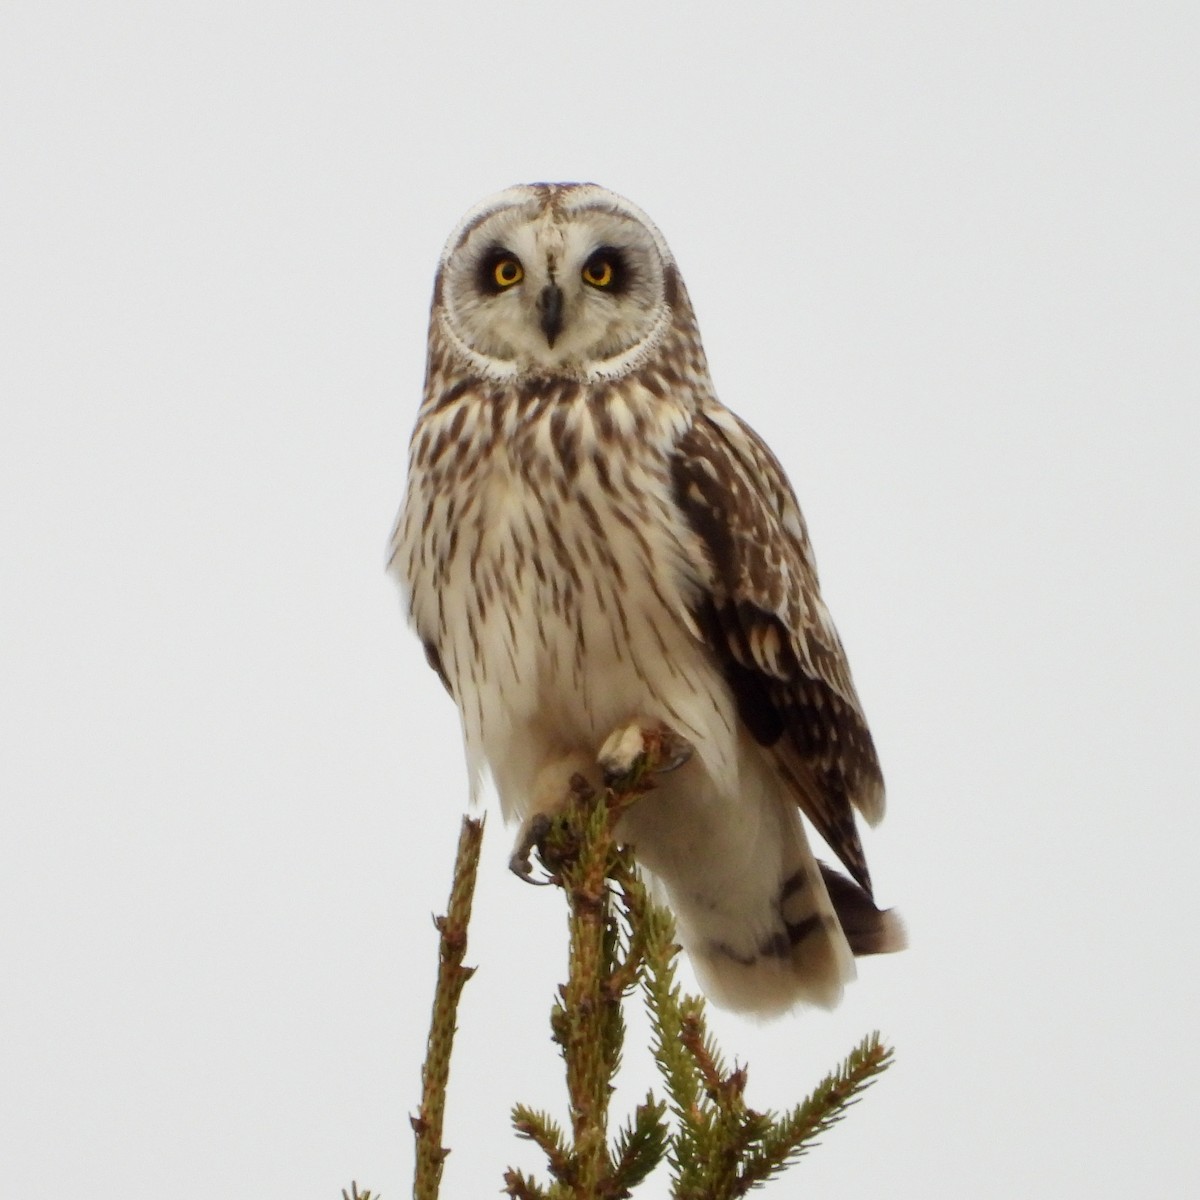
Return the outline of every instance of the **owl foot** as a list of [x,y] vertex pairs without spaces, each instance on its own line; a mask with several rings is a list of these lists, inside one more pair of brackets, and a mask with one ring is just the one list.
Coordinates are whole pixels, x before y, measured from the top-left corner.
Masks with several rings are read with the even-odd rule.
[[680,767],[690,759],[695,751],[693,745],[679,734],[661,722],[635,720],[611,733],[602,746],[597,759],[606,786],[611,787],[629,779],[648,764],[654,774],[667,773]]
[[[536,886],[545,886],[556,881],[551,872],[554,866],[554,854],[550,855],[551,861],[547,868],[546,840],[551,831],[555,818],[565,807],[569,800],[585,803],[595,795],[592,786],[582,774],[576,773],[570,777],[567,795],[559,798],[554,812],[540,811],[533,813],[522,825],[509,861],[509,869],[523,881]],[[535,850],[547,873],[545,878],[534,878],[532,857]]]

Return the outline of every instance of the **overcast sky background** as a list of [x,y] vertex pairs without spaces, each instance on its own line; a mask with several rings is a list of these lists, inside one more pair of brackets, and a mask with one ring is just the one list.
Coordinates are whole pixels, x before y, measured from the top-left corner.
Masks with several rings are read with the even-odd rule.
[[[334,1198],[353,1178],[395,1200],[411,1191],[411,1131],[436,958],[430,914],[444,905],[465,787],[456,715],[408,631],[383,564],[422,380],[428,299],[440,244],[468,205],[511,182],[589,178],[625,194],[652,214],[675,251],[698,311],[719,393],[775,447],[795,483],[889,781],[890,816],[867,844],[879,892],[909,920],[910,952],[865,964],[841,1009],[759,1024],[713,1015],[725,1052],[749,1064],[752,1105],[789,1105],[874,1027],[897,1046],[896,1065],[816,1152],[765,1196],[1099,1197],[1176,1195],[1197,1177],[1197,454],[1200,389],[1200,161],[1195,3],[654,4],[6,3],[0,11],[0,925],[0,1195]],[[565,1091],[546,1021],[566,942],[560,898],[504,871],[511,833],[490,819],[448,1117],[445,1199],[497,1194],[506,1164],[545,1170],[507,1125],[514,1100],[563,1112]],[[620,1112],[651,1083],[647,1056],[631,1043]]]

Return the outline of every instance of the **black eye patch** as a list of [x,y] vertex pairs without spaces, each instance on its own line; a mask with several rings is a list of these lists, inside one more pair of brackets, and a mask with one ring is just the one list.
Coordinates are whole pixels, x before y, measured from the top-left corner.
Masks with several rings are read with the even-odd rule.
[[520,280],[524,273],[519,260],[513,252],[502,246],[496,245],[489,249],[480,259],[477,269],[477,282],[480,290],[489,295],[497,295]]
[[632,274],[627,257],[623,251],[614,246],[600,246],[588,257],[581,271],[583,281],[597,290],[620,295],[627,290],[632,279]]

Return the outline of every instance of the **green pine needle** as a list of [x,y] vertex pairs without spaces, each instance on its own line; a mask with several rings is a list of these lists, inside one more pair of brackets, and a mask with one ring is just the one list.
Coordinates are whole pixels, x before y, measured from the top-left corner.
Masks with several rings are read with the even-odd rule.
[[563,1179],[571,1175],[572,1161],[567,1146],[564,1132],[548,1114],[533,1110],[522,1104],[516,1104],[512,1113],[512,1122],[518,1135],[537,1144],[547,1156],[549,1169],[556,1178]]
[[861,1097],[863,1093],[893,1061],[893,1050],[882,1043],[878,1032],[873,1032],[860,1043],[840,1066],[824,1078],[807,1098],[784,1116],[773,1121],[771,1132],[763,1139],[760,1149],[748,1156],[743,1168],[744,1191],[776,1175],[810,1150],[820,1136],[834,1126]]
[[669,1143],[669,1129],[665,1121],[666,1103],[655,1099],[652,1093],[648,1093],[645,1102],[637,1107],[632,1123],[627,1125],[618,1135],[614,1149],[615,1165],[612,1174],[612,1186],[616,1195],[627,1192],[643,1181],[664,1158]]

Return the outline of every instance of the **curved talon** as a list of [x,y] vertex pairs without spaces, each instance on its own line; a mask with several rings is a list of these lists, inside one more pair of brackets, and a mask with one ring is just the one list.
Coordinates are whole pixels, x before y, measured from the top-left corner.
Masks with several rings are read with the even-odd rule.
[[534,886],[549,886],[553,881],[549,873],[545,879],[533,878],[532,852],[539,847],[550,827],[550,817],[543,813],[537,813],[526,822],[522,829],[509,861],[509,869],[524,882]]
[[530,861],[526,858],[522,864],[518,864],[515,854],[510,863],[510,870],[523,882],[531,886],[541,887],[553,885],[553,877],[548,875],[544,878],[534,878]]
[[669,773],[681,767],[691,759],[695,750],[694,746],[688,741],[672,731],[664,731],[660,745],[660,751],[664,756],[655,769],[655,773]]

